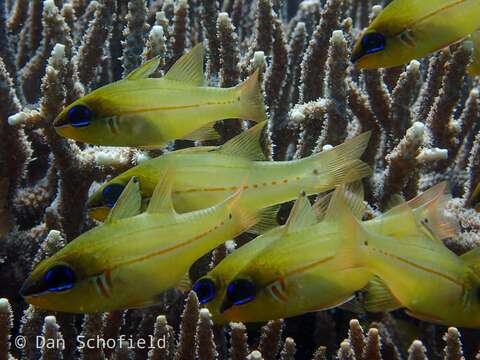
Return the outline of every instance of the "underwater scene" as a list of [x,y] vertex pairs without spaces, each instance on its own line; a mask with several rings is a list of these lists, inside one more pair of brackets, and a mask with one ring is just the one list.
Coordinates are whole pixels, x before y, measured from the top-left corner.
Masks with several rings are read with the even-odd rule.
[[0,10],[0,359],[85,360],[468,360],[480,357],[480,0],[2,0]]

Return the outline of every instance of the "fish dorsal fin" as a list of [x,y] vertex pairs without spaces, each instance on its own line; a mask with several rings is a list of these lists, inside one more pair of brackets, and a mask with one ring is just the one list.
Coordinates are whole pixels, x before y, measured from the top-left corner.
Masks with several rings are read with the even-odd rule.
[[332,194],[331,200],[326,211],[324,218],[327,221],[339,221],[339,215],[341,215],[357,219],[346,200],[350,197],[353,199],[353,196],[349,196],[346,185],[342,185],[337,187]]
[[296,201],[292,209],[285,225],[287,233],[293,233],[303,229],[304,228],[317,223],[316,215],[313,209],[305,192],[302,192]]
[[372,220],[372,223],[378,223],[375,227],[377,232],[383,235],[395,238],[406,236],[417,236],[419,233],[419,227],[412,210],[406,202],[393,208]]
[[122,192],[106,219],[104,223],[110,223],[117,220],[129,217],[134,216],[140,213],[141,207],[142,198],[140,192],[139,182],[136,177],[132,177]]
[[125,77],[126,80],[136,80],[140,79],[147,78],[153,74],[157,69],[159,67],[160,61],[160,57],[158,56],[154,58],[141,65],[136,69],[134,70]]
[[174,172],[171,168],[167,168],[155,188],[149,203],[147,210],[148,213],[163,213],[175,215],[176,214],[173,206],[172,199],[172,190],[174,178]]
[[442,182],[427,190],[407,203],[413,211],[415,217],[421,226],[424,226],[428,231],[432,233],[434,239],[439,241],[443,239],[454,237],[458,234],[458,222],[452,217],[445,216],[445,209],[446,203],[452,198],[446,182]]
[[384,281],[377,276],[374,276],[369,282],[367,286],[362,290],[363,298],[361,301],[363,304],[365,310],[369,312],[388,312],[402,307],[398,300],[396,299],[388,288]]
[[244,132],[231,139],[219,147],[217,151],[226,154],[238,157],[243,157],[253,161],[262,161],[266,159],[261,146],[260,138],[266,123],[266,121],[256,125]]
[[204,73],[203,69],[204,57],[204,47],[202,43],[199,43],[188,52],[176,61],[165,75],[163,79],[175,81],[194,86],[204,86]]
[[274,228],[280,226],[277,219],[279,208],[280,210],[280,205],[277,205],[264,209],[260,212],[260,220],[246,232],[253,234],[260,235]]

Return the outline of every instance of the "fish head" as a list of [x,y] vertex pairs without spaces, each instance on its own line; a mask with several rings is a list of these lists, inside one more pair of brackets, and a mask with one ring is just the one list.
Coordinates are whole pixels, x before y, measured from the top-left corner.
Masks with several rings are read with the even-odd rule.
[[102,297],[98,287],[106,287],[107,279],[102,284],[98,283],[99,274],[104,273],[99,269],[97,257],[90,251],[79,252],[71,247],[78,238],[56,254],[40,262],[25,281],[20,290],[20,295],[30,304],[46,310],[78,313],[89,312],[96,312],[104,310],[106,298]]
[[86,206],[89,217],[98,221],[105,221],[111,209],[113,208],[121,194],[131,178],[129,175],[124,173],[103,184],[91,195],[87,201]]
[[364,32],[355,44],[352,53],[351,60],[359,69],[372,69],[392,67],[402,65],[410,62],[415,56],[412,50],[408,45],[407,39],[401,40],[402,36],[390,36],[380,31],[371,29]]
[[115,107],[111,102],[106,95],[108,89],[101,88],[77,100],[65,108],[55,119],[53,124],[57,133],[63,137],[82,142],[100,145],[115,145],[114,141],[116,132],[118,132],[118,115],[114,112]]

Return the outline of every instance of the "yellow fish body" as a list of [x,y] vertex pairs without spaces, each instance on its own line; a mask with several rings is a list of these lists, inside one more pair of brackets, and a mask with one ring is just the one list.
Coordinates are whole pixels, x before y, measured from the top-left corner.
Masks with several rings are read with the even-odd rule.
[[377,16],[362,35],[355,45],[352,54],[352,60],[358,67],[367,69],[397,66],[407,64],[414,59],[419,59],[464,38],[479,28],[480,2],[476,0],[394,0]]
[[239,207],[238,202],[241,191],[218,205],[199,211],[178,215],[173,209],[171,201],[172,172],[168,172],[159,183],[146,212],[139,214],[141,203],[138,182],[135,178],[131,180],[105,223],[81,235],[51,257],[41,262],[33,271],[22,287],[21,293],[29,303],[44,309],[77,313],[110,311],[151,305],[158,302],[158,296],[169,288],[179,287],[193,262],[203,255],[223,242],[236,236],[258,221],[258,214]]
[[296,199],[300,189],[304,189],[308,195],[325,191],[333,188],[338,184],[354,181],[370,174],[370,168],[358,159],[364,151],[369,139],[369,133],[362,134],[330,150],[300,160],[279,162],[267,162],[258,141],[265,123],[261,123],[241,134],[219,147],[200,147],[171,152],[143,163],[121,174],[100,187],[90,198],[87,203],[90,215],[98,220],[103,220],[127,182],[133,175],[140,180],[141,192],[145,203],[151,195],[156,183],[168,166],[174,168],[176,176],[173,186],[173,199],[176,209],[180,212],[197,210],[220,202],[237,190],[242,183],[242,179],[249,178],[248,183],[242,185],[244,189],[241,202],[244,207],[260,209]]
[[213,128],[214,121],[233,118],[248,119],[258,122],[266,121],[266,114],[258,79],[258,71],[242,84],[232,88],[213,88],[204,86],[203,68],[204,48],[199,44],[177,61],[163,78],[149,78],[155,71],[160,63],[158,57],[149,61],[123,79],[102,87],[79,99],[70,105],[59,114],[54,123],[56,131],[62,136],[91,144],[111,146],[160,147],[174,139],[203,140],[217,139],[218,135]]
[[478,291],[480,287],[480,269],[479,265],[480,253],[478,248],[462,256],[458,256],[448,249],[440,239],[451,235],[456,227],[454,222],[443,217],[439,207],[443,203],[432,199],[430,203],[426,202],[417,212],[418,219],[409,203],[392,210],[395,216],[385,217],[374,225],[395,229],[390,236],[382,235],[374,226],[370,228],[360,223],[350,214],[350,210],[342,203],[337,209],[337,215],[345,225],[349,227],[354,236],[347,238],[353,251],[355,264],[361,259],[361,264],[377,276],[366,287],[367,295],[365,308],[370,311],[390,310],[404,307],[409,314],[419,319],[449,326],[480,327],[480,299]]
[[327,212],[324,219],[320,223],[307,198],[304,194],[296,202],[286,224],[269,231],[235,251],[221,262],[208,274],[196,282],[193,288],[197,293],[200,302],[206,305],[212,314],[214,321],[220,323],[232,321],[257,322],[294,316],[308,312],[323,310],[337,306],[351,299],[355,292],[365,287],[372,277],[372,273],[360,266],[353,264],[345,264],[343,259],[351,250],[342,246],[344,237],[351,236],[351,232]]

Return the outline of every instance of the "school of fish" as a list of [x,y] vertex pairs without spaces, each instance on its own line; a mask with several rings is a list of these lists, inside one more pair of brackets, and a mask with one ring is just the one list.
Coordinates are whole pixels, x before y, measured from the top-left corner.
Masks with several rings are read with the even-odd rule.
[[[19,292],[28,303],[47,310],[77,313],[94,313],[150,306],[159,302],[163,293],[172,288],[195,291],[201,305],[207,307],[216,323],[239,322],[261,322],[339,307],[358,312],[381,312],[402,309],[415,318],[448,326],[480,327],[480,247],[458,257],[443,244],[444,239],[455,237],[458,231],[457,221],[444,215],[445,205],[450,198],[447,183],[440,183],[407,202],[394,193],[386,212],[364,221],[365,207],[362,179],[371,175],[371,168],[360,159],[370,139],[370,132],[359,134],[337,146],[302,159],[287,161],[269,161],[263,152],[261,138],[268,121],[257,69],[239,86],[223,89],[204,86],[204,45],[198,44],[178,60],[162,78],[151,77],[159,65],[158,57],[148,61],[123,79],[95,90],[66,107],[57,117],[53,125],[60,136],[95,145],[161,148],[174,140],[216,140],[215,122],[228,119],[249,120],[258,123],[222,145],[195,147],[169,152],[135,166],[101,185],[88,199],[87,208],[90,217],[102,223],[79,236],[55,254],[39,263],[25,281]],[[480,74],[480,2],[476,0],[392,0],[360,36],[352,52],[352,61],[356,67],[365,69],[399,66],[424,57],[457,41],[465,40],[473,43],[474,55],[468,71],[473,76]],[[192,284],[188,274],[194,262],[220,245],[246,231],[258,236],[229,254],[207,274]],[[279,205],[294,200],[294,204],[284,225],[278,224]],[[480,193],[478,188],[471,200],[475,205]],[[313,206],[308,196],[320,194]]]

